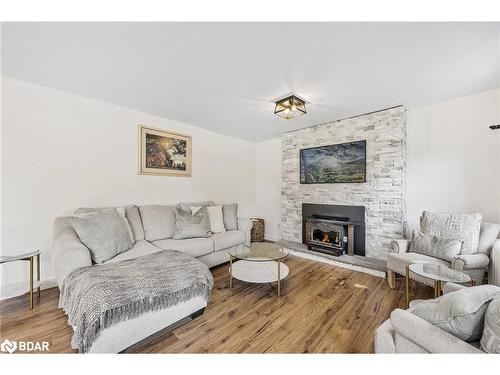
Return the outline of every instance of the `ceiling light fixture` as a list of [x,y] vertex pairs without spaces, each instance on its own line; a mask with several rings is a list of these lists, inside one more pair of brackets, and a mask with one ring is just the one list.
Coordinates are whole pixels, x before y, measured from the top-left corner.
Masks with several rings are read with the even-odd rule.
[[275,107],[274,114],[275,114],[285,119],[290,119],[306,114],[306,108],[305,101],[295,95],[291,95],[286,97],[275,102]]

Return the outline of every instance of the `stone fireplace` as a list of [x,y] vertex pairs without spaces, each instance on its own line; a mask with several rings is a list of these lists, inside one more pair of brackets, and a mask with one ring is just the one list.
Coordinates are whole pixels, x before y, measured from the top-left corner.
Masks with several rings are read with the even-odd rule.
[[[355,225],[350,229],[354,231],[354,254],[372,258],[385,259],[387,253],[391,251],[392,239],[404,238],[406,221],[406,134],[405,109],[400,106],[384,110],[282,134],[282,219],[281,232],[283,240],[299,243],[305,243],[306,228],[304,218],[308,216],[312,217],[311,213],[303,212],[303,203],[356,207],[364,207],[363,226]],[[366,139],[366,183],[356,183],[300,184],[300,149],[348,142]],[[328,241],[338,243],[337,234],[330,235],[331,230],[321,230],[319,223],[317,229],[328,232]],[[312,238],[316,245],[321,245],[321,233],[313,231]],[[344,228],[344,233],[339,231],[339,238],[349,236],[349,227],[341,223],[336,223]],[[335,216],[352,219],[350,214],[336,214]],[[363,235],[358,234],[362,227]]]

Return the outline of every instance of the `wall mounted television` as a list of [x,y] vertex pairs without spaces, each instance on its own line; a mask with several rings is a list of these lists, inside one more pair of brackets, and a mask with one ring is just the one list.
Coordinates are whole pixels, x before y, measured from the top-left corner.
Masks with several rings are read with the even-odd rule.
[[361,183],[366,182],[366,140],[310,148],[300,149],[300,184],[306,184],[337,183]]

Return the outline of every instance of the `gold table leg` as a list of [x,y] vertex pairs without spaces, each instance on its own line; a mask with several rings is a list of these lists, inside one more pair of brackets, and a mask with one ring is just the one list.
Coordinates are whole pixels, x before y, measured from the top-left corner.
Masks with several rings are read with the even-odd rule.
[[409,274],[410,270],[408,264],[405,268],[405,308],[408,309],[409,307]]
[[476,286],[476,281],[473,279],[471,279],[471,286]]
[[230,254],[230,258],[229,275],[229,290],[232,291],[232,262],[233,258]]
[[440,297],[441,293],[441,281],[439,280],[435,280],[434,285],[434,297],[436,298]]
[[277,281],[277,296],[280,297],[281,291],[280,271],[280,261],[278,258],[277,263],[278,267],[278,271],[277,276],[278,274]]
[[33,263],[34,257],[30,257],[29,260],[29,303],[30,309],[33,309]]
[[38,301],[40,302],[41,284],[40,279],[41,281],[41,277],[40,268],[41,268],[40,261],[40,254],[38,254],[37,257],[37,272],[38,290]]

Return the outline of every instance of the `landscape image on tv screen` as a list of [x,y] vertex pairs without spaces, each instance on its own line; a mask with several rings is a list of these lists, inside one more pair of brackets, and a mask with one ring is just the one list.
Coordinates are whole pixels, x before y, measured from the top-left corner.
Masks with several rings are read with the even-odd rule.
[[327,183],[353,183],[366,182],[366,140],[304,149],[300,150],[300,183],[306,184]]

